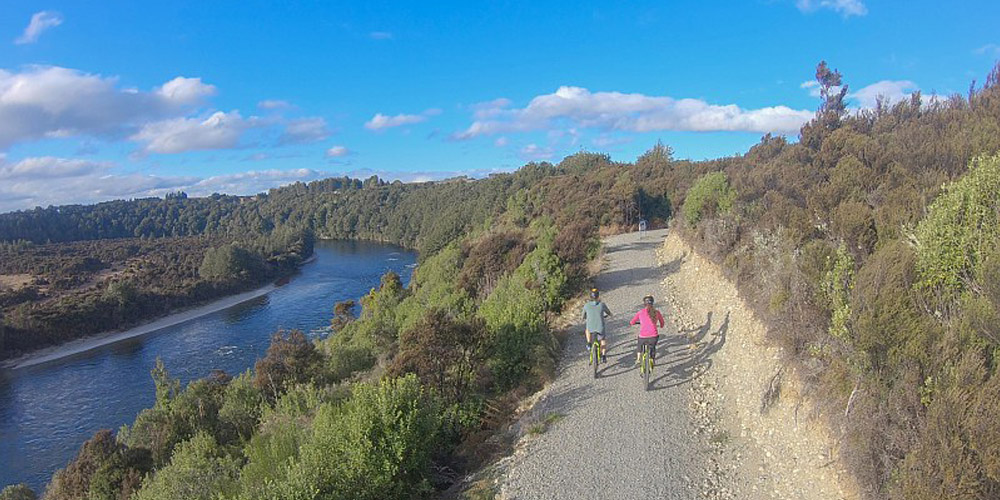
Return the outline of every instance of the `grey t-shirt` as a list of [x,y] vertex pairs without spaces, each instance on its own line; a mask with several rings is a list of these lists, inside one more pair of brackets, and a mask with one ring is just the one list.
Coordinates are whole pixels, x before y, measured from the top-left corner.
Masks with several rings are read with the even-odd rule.
[[606,304],[601,301],[590,300],[583,307],[583,317],[586,323],[586,327],[587,331],[595,333],[605,333],[605,317],[610,316],[611,313]]

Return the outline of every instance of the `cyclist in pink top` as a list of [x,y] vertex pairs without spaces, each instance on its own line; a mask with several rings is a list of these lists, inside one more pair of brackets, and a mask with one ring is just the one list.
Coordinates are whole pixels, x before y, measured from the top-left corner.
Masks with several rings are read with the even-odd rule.
[[654,300],[652,296],[645,296],[643,300],[645,307],[636,313],[629,325],[640,324],[640,331],[638,337],[636,356],[637,354],[636,363],[638,364],[640,360],[641,350],[644,345],[648,345],[649,347],[651,361],[656,359],[656,345],[659,339],[658,326],[661,328],[665,326],[665,321],[661,313],[653,307]]

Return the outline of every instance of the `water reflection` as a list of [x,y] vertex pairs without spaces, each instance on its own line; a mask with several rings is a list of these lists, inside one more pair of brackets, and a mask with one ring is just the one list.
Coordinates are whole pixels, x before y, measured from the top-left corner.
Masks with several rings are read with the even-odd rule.
[[316,243],[316,261],[306,264],[299,275],[270,294],[219,312],[148,334],[67,358],[10,372],[0,371],[0,486],[26,481],[39,493],[54,470],[64,466],[76,453],[83,442],[101,428],[117,430],[122,424],[131,423],[139,411],[153,404],[154,388],[149,373],[157,357],[162,358],[171,375],[180,378],[183,384],[219,369],[231,374],[238,374],[251,367],[266,351],[271,333],[279,329],[299,329],[313,336],[325,336],[335,302],[361,297],[376,285],[384,271],[393,270],[408,280],[416,256],[397,247],[372,243],[339,241]]

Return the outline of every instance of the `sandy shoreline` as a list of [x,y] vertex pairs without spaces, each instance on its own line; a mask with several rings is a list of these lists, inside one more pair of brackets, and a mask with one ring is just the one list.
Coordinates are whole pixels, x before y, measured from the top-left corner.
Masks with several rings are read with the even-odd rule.
[[43,363],[81,353],[114,343],[143,335],[207,315],[253,299],[267,294],[277,288],[273,283],[260,288],[220,299],[205,305],[171,314],[157,320],[134,327],[124,331],[106,332],[78,339],[58,345],[34,351],[17,358],[0,362],[0,369],[18,369]]

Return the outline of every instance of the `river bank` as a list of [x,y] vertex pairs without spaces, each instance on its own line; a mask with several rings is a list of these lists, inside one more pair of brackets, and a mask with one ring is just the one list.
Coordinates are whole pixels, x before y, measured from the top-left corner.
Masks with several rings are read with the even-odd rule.
[[257,289],[226,297],[204,305],[180,311],[123,331],[105,332],[34,351],[12,359],[0,362],[0,369],[14,370],[52,361],[92,350],[101,347],[154,332],[158,330],[183,323],[236,305],[268,294],[277,288],[273,283]]

